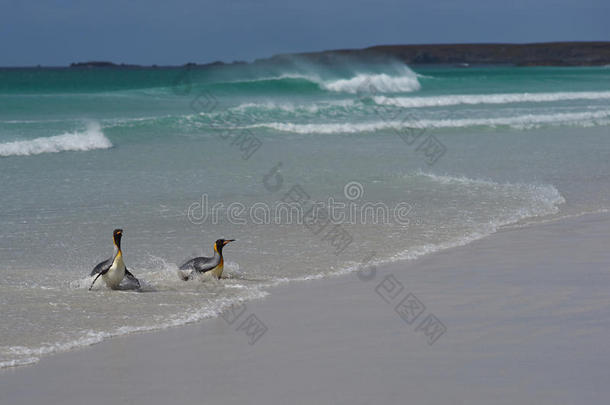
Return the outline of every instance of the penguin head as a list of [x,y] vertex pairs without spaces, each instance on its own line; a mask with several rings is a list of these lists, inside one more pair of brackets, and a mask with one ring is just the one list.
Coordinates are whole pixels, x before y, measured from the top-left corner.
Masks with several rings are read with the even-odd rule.
[[214,248],[217,252],[221,253],[224,246],[230,242],[235,241],[234,239],[227,240],[223,239],[219,239],[215,242],[214,247]]
[[115,229],[113,232],[113,239],[116,246],[120,249],[121,247],[121,239],[123,234],[123,230],[121,229]]

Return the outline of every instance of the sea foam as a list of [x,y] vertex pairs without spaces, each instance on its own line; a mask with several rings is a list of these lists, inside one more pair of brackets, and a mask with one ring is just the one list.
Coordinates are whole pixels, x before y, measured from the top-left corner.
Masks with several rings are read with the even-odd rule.
[[461,105],[494,104],[503,104],[532,102],[537,103],[576,100],[597,100],[610,99],[610,91],[601,91],[599,92],[564,92],[542,93],[514,93],[492,94],[480,94],[450,95],[427,97],[395,97],[377,96],[373,98],[376,104],[411,108],[430,107]]
[[416,75],[411,71],[405,68],[402,75],[396,76],[392,76],[384,73],[380,74],[357,74],[353,77],[348,79],[331,80],[320,82],[320,86],[325,89],[330,91],[350,93],[354,94],[359,92],[375,94],[378,93],[395,93],[418,91],[421,87]]
[[82,132],[67,133],[60,135],[48,137],[42,137],[29,140],[8,142],[0,144],[0,156],[25,156],[66,151],[85,151],[111,148],[113,145],[104,135],[99,124],[94,122],[88,124],[87,129]]
[[382,93],[400,93],[416,91],[421,88],[417,74],[405,66],[401,66],[388,73],[366,72],[351,71],[351,77],[339,78],[317,73],[310,71],[303,73],[284,73],[274,76],[264,76],[253,78],[224,82],[228,84],[235,84],[261,82],[270,82],[292,80],[302,80],[317,84],[321,89],[333,92],[338,92],[354,94],[359,93],[363,93],[367,95],[374,95]]
[[273,129],[278,131],[302,134],[323,134],[371,132],[385,130],[399,130],[411,128],[439,129],[452,128],[485,127],[506,127],[523,130],[549,126],[565,125],[586,127],[597,125],[610,125],[610,110],[601,110],[603,111],[545,114],[529,114],[505,117],[483,118],[437,119],[438,120],[412,118],[404,121],[378,121],[354,123],[337,123],[303,124],[280,122],[273,122],[250,125],[249,128],[263,127]]

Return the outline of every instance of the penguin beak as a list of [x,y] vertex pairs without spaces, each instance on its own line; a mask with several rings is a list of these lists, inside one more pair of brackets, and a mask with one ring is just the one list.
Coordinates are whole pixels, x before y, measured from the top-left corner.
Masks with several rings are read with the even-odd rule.
[[234,240],[236,239],[232,239],[230,240],[225,240],[223,244],[223,246],[229,243],[230,242],[236,241]]

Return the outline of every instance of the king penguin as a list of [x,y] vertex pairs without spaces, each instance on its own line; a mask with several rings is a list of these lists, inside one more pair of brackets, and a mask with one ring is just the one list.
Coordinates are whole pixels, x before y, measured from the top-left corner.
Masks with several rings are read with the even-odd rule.
[[117,289],[125,276],[131,281],[140,289],[140,281],[128,271],[124,263],[121,247],[121,241],[123,233],[123,229],[115,229],[113,232],[114,252],[112,257],[102,262],[95,266],[90,275],[91,276],[97,275],[96,276],[89,289],[90,291],[100,275],[110,289]]
[[227,240],[219,239],[214,244],[214,257],[199,257],[191,259],[179,267],[179,276],[185,281],[189,280],[196,274],[201,274],[210,273],[219,280],[223,271],[224,262],[223,257],[223,247],[229,243],[235,241],[234,239]]

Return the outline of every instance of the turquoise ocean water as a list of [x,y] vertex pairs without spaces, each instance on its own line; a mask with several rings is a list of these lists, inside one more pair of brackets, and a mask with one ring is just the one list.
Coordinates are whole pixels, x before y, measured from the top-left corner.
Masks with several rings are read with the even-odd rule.
[[[32,363],[44,355],[94,343],[111,336],[175,326],[217,315],[231,304],[272,294],[274,284],[322,278],[353,272],[363,260],[375,263],[409,259],[481,238],[508,226],[522,226],[561,217],[610,209],[610,68],[420,67],[413,69],[399,63],[342,63],[327,67],[297,60],[279,65],[229,65],[200,69],[1,69],[0,78],[0,368]],[[111,291],[101,286],[88,292],[90,269],[112,253],[111,231],[119,226],[125,230],[123,245],[126,264],[143,283],[143,292]],[[206,289],[200,281],[184,283],[175,275],[177,266],[194,255],[211,255],[213,242],[220,237],[238,239],[225,250],[226,276],[220,288]],[[324,214],[305,224],[280,202],[297,200],[300,208],[320,202]]]

